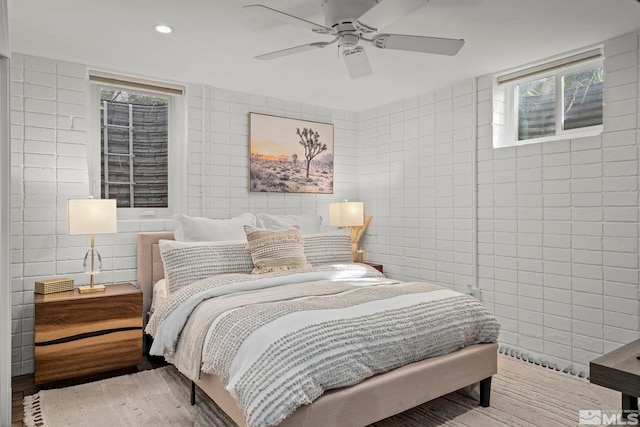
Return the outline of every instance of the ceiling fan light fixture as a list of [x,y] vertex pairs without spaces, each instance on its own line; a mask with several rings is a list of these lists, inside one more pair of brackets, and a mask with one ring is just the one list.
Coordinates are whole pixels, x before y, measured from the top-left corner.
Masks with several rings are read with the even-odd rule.
[[343,57],[350,75],[352,79],[368,76],[372,74],[372,69],[365,51],[361,46],[357,46],[343,51]]

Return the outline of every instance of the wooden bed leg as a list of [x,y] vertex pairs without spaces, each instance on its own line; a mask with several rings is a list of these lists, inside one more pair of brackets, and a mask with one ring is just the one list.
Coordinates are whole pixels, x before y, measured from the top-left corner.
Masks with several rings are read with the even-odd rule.
[[196,402],[195,389],[196,386],[194,381],[191,381],[191,389],[190,402],[192,406],[195,405]]
[[492,377],[488,377],[480,381],[480,407],[489,407],[490,405],[491,382]]

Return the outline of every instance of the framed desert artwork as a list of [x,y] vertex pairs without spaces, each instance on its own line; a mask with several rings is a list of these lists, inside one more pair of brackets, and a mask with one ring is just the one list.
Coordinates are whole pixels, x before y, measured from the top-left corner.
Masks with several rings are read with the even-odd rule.
[[332,124],[280,117],[256,113],[249,113],[249,121],[250,173],[249,184],[251,192],[278,192],[332,194],[334,174],[334,130]]

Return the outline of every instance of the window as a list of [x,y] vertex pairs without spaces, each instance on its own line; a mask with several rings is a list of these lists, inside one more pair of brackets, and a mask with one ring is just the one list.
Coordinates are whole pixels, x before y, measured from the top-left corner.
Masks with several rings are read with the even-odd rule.
[[602,59],[600,50],[594,50],[540,65],[498,77],[494,95],[498,111],[494,111],[494,147],[518,145],[529,143],[596,135],[602,132],[603,116],[603,84],[604,80]]
[[117,207],[135,207],[168,208],[168,154],[169,132],[169,98],[165,96],[148,95],[138,92],[109,88],[100,88],[101,144],[101,198],[117,199]]
[[166,217],[183,205],[182,201],[174,200],[182,192],[172,191],[180,186],[177,180],[184,174],[178,169],[185,163],[179,160],[180,131],[184,127],[176,113],[182,106],[182,88],[174,85],[167,86],[141,79],[128,80],[124,77],[98,72],[90,72],[90,79],[94,84],[92,95],[92,119],[96,140],[90,151],[90,172],[92,179],[92,194],[104,198],[116,199],[120,218],[131,219],[142,217]]

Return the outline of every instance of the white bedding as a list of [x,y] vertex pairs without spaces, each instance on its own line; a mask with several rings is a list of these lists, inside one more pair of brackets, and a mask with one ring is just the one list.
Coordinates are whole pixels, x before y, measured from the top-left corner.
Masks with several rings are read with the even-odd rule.
[[430,357],[449,353],[467,345],[498,340],[499,325],[485,307],[474,298],[435,285],[423,283],[400,283],[387,279],[374,269],[360,264],[316,267],[309,273],[269,274],[261,277],[237,274],[217,276],[197,282],[173,294],[154,313],[146,330],[155,338],[150,354],[164,355],[188,376],[197,381],[201,372],[218,375],[228,391],[234,396],[250,427],[262,427],[278,424],[299,406],[310,403],[328,389],[351,385],[378,373]]

